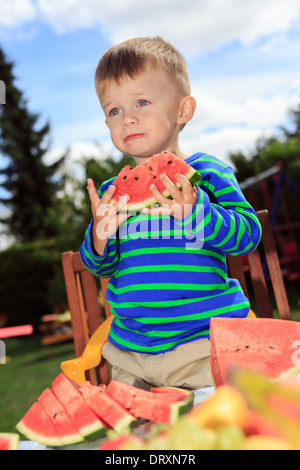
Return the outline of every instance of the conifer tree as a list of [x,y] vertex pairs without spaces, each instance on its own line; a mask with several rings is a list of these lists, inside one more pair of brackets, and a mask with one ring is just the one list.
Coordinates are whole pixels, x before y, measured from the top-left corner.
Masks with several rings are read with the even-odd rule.
[[29,111],[27,102],[22,91],[15,84],[16,79],[13,72],[14,63],[8,61],[4,52],[0,46],[0,79],[5,85],[5,103],[0,105],[0,184],[2,188],[0,202],[5,208],[8,215],[0,217],[0,221],[6,228],[8,233],[14,236],[18,241],[23,242],[46,238],[55,235],[56,229],[53,221],[49,223],[48,212],[52,205],[55,193],[59,183],[55,175],[63,159],[49,166],[43,161],[45,154],[49,148],[49,137],[50,127],[49,123],[40,125],[40,115]]

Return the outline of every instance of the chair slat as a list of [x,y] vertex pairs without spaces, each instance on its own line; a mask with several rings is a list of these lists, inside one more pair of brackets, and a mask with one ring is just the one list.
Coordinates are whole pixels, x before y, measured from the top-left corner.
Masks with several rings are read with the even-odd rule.
[[262,239],[270,276],[273,287],[275,297],[279,315],[281,319],[291,320],[291,313],[287,296],[279,260],[275,242],[273,235],[268,212],[267,210],[258,211],[258,217],[262,227]]

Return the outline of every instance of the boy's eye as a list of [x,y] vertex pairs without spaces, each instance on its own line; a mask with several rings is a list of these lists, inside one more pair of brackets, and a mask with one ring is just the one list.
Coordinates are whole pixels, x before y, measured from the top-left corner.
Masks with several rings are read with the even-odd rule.
[[142,99],[140,101],[139,99],[138,106],[144,106],[150,103],[149,102],[149,101]]
[[120,110],[117,108],[113,108],[110,112],[109,114],[113,116],[119,114]]

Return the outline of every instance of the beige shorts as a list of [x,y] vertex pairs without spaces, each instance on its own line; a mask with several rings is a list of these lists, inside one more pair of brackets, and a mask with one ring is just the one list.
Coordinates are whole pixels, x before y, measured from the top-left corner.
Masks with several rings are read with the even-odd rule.
[[173,350],[165,353],[153,355],[133,352],[121,350],[109,342],[105,343],[102,350],[103,356],[112,367],[112,379],[120,381],[147,390],[154,386],[171,386],[184,388],[193,390],[213,386],[210,370],[210,341],[204,338],[187,343],[179,346]]

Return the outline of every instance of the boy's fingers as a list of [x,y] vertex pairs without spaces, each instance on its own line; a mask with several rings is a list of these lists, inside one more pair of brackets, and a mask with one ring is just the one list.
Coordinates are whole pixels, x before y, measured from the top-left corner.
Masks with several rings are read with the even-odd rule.
[[163,174],[160,178],[166,188],[174,200],[175,200],[181,197],[181,191],[177,187],[171,180],[167,175]]
[[107,190],[102,197],[101,200],[102,203],[107,204],[109,203],[115,191],[116,187],[114,185],[110,185]]
[[193,187],[188,179],[182,174],[178,173],[176,176],[177,181],[181,184],[182,188],[182,192],[191,195],[193,192]]
[[87,181],[87,188],[91,204],[93,205],[91,206],[96,206],[100,199],[99,196],[97,189],[96,189],[93,181],[90,177]]

